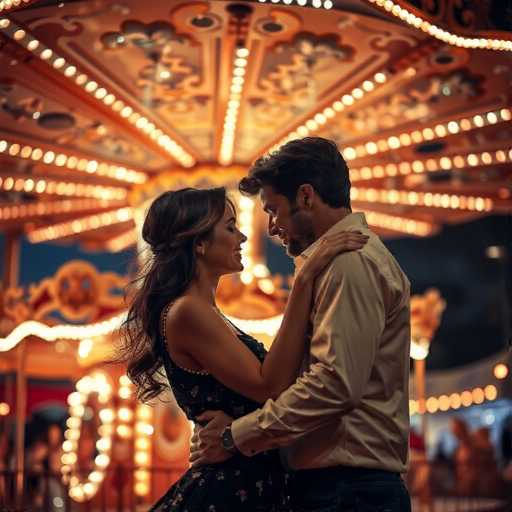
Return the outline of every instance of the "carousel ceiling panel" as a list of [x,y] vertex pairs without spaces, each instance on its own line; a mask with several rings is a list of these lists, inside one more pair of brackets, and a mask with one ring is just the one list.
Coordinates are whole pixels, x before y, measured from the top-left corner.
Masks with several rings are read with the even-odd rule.
[[94,158],[112,160],[124,165],[139,166],[151,171],[166,164],[166,160],[140,143],[102,113],[92,108],[86,103],[79,101],[75,95],[48,80],[29,66],[25,66],[13,53],[5,49],[0,55],[0,138],[13,139],[23,141],[29,137],[43,144],[56,144],[71,153],[78,151],[87,153]]
[[[265,6],[256,8],[252,16],[251,42],[255,48],[250,60],[237,152],[237,159],[243,161],[249,156],[257,156],[261,149],[274,143],[279,134],[296,127],[297,123],[350,91],[360,83],[383,71],[419,46],[425,38],[391,22],[349,11],[328,14],[318,10],[298,10],[291,13],[272,6]],[[355,127],[344,128],[345,138],[359,134]]]
[[161,125],[189,142],[200,153],[203,160],[212,159],[215,104],[221,40],[224,34],[226,13],[224,5],[197,4],[158,2],[126,2],[122,4],[115,2],[77,2],[64,4],[59,10],[54,6],[30,9],[17,13],[16,19],[47,44],[69,60],[78,64],[99,83],[108,84],[143,110],[147,110],[160,121]]
[[[119,250],[135,243],[132,219],[93,216],[131,206],[135,211],[154,194],[158,176],[177,177],[169,186],[216,186],[225,182],[233,185],[232,170],[238,176],[256,158],[292,138],[320,135],[337,141],[351,169],[354,207],[367,211],[371,225],[382,234],[425,236],[437,232],[445,224],[467,221],[482,214],[510,212],[512,201],[512,146],[511,109],[512,56],[507,12],[499,2],[478,2],[474,13],[467,2],[382,2],[375,0],[306,1],[306,8],[292,2],[187,2],[85,1],[63,2],[34,0],[0,15],[0,124],[0,227],[30,232],[47,228],[51,240],[80,240],[86,247]],[[443,34],[435,24],[452,32]],[[76,230],[68,234],[72,221]]]

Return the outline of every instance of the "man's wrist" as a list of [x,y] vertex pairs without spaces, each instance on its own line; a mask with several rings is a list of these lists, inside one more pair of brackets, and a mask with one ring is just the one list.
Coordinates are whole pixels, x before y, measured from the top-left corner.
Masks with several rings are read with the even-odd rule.
[[222,431],[220,436],[222,445],[225,450],[232,454],[236,454],[240,452],[239,451],[235,443],[233,438],[231,429],[231,425],[227,425]]

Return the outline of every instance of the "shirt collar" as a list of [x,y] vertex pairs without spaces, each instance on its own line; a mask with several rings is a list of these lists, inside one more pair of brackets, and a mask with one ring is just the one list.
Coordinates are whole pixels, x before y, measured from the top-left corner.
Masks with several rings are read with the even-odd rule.
[[321,240],[330,235],[343,231],[353,230],[353,228],[368,228],[368,226],[364,213],[360,212],[355,213],[350,213],[330,228],[320,237],[313,243],[309,246],[298,256],[294,259],[296,271],[303,265],[306,259],[310,256],[321,241]]

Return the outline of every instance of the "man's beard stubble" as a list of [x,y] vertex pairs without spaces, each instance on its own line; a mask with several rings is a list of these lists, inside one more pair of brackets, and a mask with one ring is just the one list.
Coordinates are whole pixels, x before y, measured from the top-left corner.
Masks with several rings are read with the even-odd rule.
[[[295,257],[299,255],[316,240],[312,223],[308,215],[296,207],[291,209],[291,229],[289,234],[288,232],[288,244],[287,251],[290,256]],[[292,231],[294,235],[292,236]]]

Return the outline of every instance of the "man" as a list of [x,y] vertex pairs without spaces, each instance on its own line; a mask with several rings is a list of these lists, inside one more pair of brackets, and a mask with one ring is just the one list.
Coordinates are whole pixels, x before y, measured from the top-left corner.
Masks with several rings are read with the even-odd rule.
[[335,144],[323,138],[307,138],[286,143],[278,152],[258,160],[240,184],[241,192],[251,195],[260,194],[264,210],[269,214],[269,235],[279,236],[299,267],[326,235],[345,230],[357,230],[371,237],[361,250],[338,255],[316,280],[312,308],[310,350],[297,381],[276,400],[269,400],[257,411],[234,421],[221,412],[206,412],[201,419],[212,421],[194,437],[191,458],[193,464],[212,463],[224,460],[238,451],[248,456],[279,446],[285,463],[292,471],[290,493],[292,510],[311,511],[364,511],[405,512],[410,510],[410,499],[399,474],[406,470],[409,432],[408,389],[410,337],[409,281],[395,260],[376,235],[369,231],[363,213],[351,213],[348,168]]

